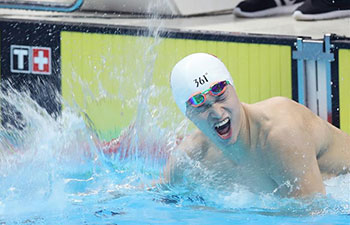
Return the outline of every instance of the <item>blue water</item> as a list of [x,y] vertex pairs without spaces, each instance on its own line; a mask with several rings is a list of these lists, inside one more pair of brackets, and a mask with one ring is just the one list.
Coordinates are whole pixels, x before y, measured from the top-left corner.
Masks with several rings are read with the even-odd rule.
[[324,198],[318,197],[308,201],[303,201],[292,199],[282,199],[273,195],[252,193],[239,186],[230,192],[219,191],[207,186],[205,182],[167,187],[155,186],[151,183],[160,179],[166,161],[146,154],[151,151],[162,151],[160,147],[154,150],[154,143],[167,143],[169,151],[174,151],[175,136],[172,129],[158,128],[153,122],[149,126],[136,120],[133,129],[126,131],[123,135],[129,135],[132,141],[129,147],[133,153],[126,158],[115,155],[106,155],[94,141],[96,133],[93,127],[88,127],[78,110],[67,107],[59,118],[54,119],[49,115],[25,94],[21,93],[0,94],[1,100],[10,102],[22,113],[26,126],[23,130],[12,129],[1,127],[0,146],[0,224],[302,224],[350,224],[350,175],[345,175],[325,181],[328,196]]

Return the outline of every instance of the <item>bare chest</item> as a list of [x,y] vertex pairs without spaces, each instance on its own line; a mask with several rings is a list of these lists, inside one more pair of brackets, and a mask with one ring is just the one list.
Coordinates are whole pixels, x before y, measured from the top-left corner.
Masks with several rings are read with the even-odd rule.
[[[207,153],[199,162],[201,169],[202,175],[197,175],[197,178],[206,180],[205,182],[215,187],[221,187],[224,189],[231,189],[237,185],[241,185],[246,187],[250,190],[254,192],[261,192],[270,193],[274,191],[277,187],[275,182],[271,179],[264,168],[262,163],[258,161],[254,158],[250,160],[246,160],[242,163],[236,163],[231,159],[224,154],[220,150],[211,149]],[[206,174],[203,174],[204,170]]]

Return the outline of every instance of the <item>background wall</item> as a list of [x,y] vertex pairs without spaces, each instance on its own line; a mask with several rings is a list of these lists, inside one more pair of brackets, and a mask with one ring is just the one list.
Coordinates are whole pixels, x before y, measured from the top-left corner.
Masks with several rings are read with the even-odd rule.
[[172,68],[178,60],[189,54],[197,52],[205,52],[216,55],[226,64],[233,78],[239,96],[242,102],[253,103],[274,96],[281,96],[292,97],[292,91],[291,46],[279,45],[202,40],[174,38],[154,38],[138,36],[72,32],[61,32],[61,47],[62,95],[68,104],[77,106],[88,115],[99,131],[102,138],[108,140],[119,135],[122,130],[131,124],[142,107],[147,105],[150,116],[163,118],[160,126],[167,126],[174,123],[178,123],[185,118],[177,108],[173,100],[169,84],[169,76]]
[[348,49],[340,49],[339,52],[339,99],[340,121],[340,128],[349,134],[350,134],[350,62],[350,50]]

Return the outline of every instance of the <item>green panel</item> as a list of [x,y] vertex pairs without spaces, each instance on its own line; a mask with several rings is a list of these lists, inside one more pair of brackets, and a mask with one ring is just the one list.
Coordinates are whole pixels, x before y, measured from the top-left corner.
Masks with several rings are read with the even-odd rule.
[[[62,32],[61,37],[62,77],[62,96],[71,105],[76,105],[89,116],[94,123],[102,138],[109,139],[118,136],[120,132],[134,121],[142,100],[147,99],[152,118],[157,117],[164,118],[159,125],[166,127],[181,122],[184,118],[172,99],[169,81],[169,77],[172,67],[184,56],[197,52],[206,52],[217,56],[226,64],[232,75],[238,95],[243,102],[252,103],[274,96],[281,95],[291,98],[291,48],[287,46],[213,41],[165,38],[161,39],[123,35],[98,34],[71,32]],[[149,98],[143,91],[148,88],[153,90]]]
[[339,52],[339,97],[340,119],[340,125],[341,129],[350,134],[350,91],[349,93],[350,87],[350,50],[346,49],[340,49]]

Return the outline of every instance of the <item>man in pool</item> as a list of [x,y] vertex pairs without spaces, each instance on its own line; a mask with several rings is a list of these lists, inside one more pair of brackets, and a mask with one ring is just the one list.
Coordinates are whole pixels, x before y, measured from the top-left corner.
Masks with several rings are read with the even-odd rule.
[[[237,185],[242,185],[254,192],[274,193],[287,197],[298,197],[311,196],[317,194],[325,194],[324,179],[350,172],[350,136],[317,116],[304,106],[292,100],[282,97],[275,97],[253,104],[242,103],[237,96],[233,81],[230,74],[224,64],[217,58],[211,55],[203,53],[197,53],[188,56],[177,63],[171,72],[171,85],[175,101],[180,109],[199,129],[184,140],[177,148],[190,160],[180,160],[177,154],[173,154],[168,161],[165,172],[165,180],[171,184],[181,182],[186,171],[198,167],[214,175],[214,179],[210,181],[214,187],[229,189]],[[198,172],[193,179],[200,179]],[[191,168],[190,161],[195,162]]]

